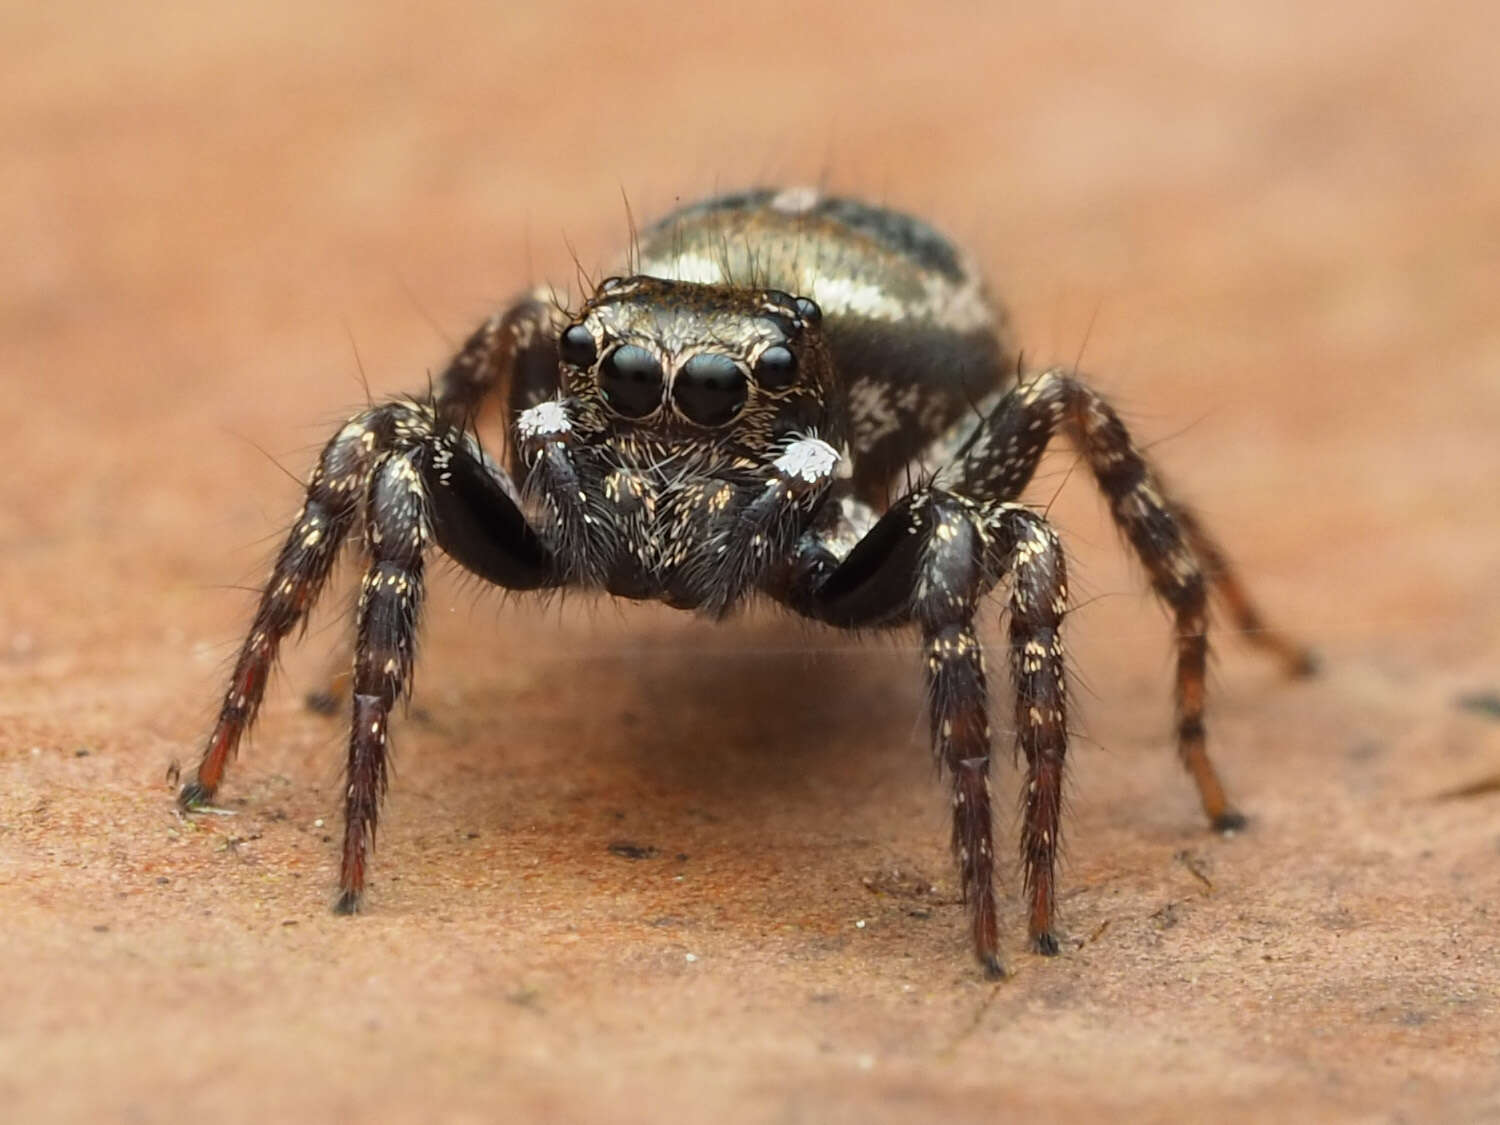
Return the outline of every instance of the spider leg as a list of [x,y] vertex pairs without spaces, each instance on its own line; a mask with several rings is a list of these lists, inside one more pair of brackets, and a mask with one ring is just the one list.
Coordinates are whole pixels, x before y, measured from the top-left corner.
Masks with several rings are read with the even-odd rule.
[[1063,772],[1067,746],[1065,664],[1060,629],[1066,609],[1067,592],[1064,553],[1055,533],[1040,515],[1018,505],[1005,505],[997,516],[1003,542],[1011,545],[1007,568],[1013,577],[1009,613],[1010,662],[1014,687],[1014,730],[1027,765],[1021,845],[1024,883],[1030,900],[1028,933],[1035,951],[1050,956],[1060,952],[1054,928],[1056,859],[1059,845]]
[[307,498],[272,571],[196,774],[179,792],[179,805],[188,809],[210,802],[242,737],[255,718],[281,640],[304,619],[324,585],[339,549],[362,510],[367,567],[359,601],[352,689],[353,701],[340,910],[355,909],[363,885],[365,858],[385,784],[389,710],[409,687],[422,594],[423,555],[433,540],[456,561],[489,582],[514,589],[534,589],[558,581],[550,551],[525,520],[508,477],[486,460],[473,439],[442,422],[430,404],[397,400],[368,409],[344,425],[325,448],[309,482]]
[[1311,676],[1317,672],[1318,660],[1313,651],[1282,632],[1268,625],[1234,570],[1223,548],[1202,526],[1193,512],[1181,503],[1172,503],[1172,511],[1214,590],[1231,616],[1239,633],[1246,642],[1263,649],[1277,657],[1288,675],[1295,677]]
[[1022,851],[1031,906],[1030,933],[1035,950],[1051,955],[1059,950],[1053,930],[1055,860],[1058,842],[1062,775],[1066,746],[1065,693],[1060,628],[1066,600],[1065,569],[1060,543],[1043,518],[1017,504],[982,504],[936,488],[920,489],[902,498],[848,550],[846,524],[858,502],[837,498],[841,508],[805,535],[793,579],[782,595],[796,610],[833,624],[853,628],[916,622],[922,630],[934,752],[953,787],[953,844],[970,918],[974,952],[989,976],[1002,976],[995,915],[992,807],[989,786],[991,746],[984,653],[974,625],[978,604],[1004,570],[1013,574],[1011,609],[1012,669],[1017,689],[1017,737],[1028,767]]
[[1037,952],[1055,954],[1055,876],[1066,731],[1065,673],[1060,633],[1067,598],[1065,558],[1055,534],[1041,517],[1017,503],[1054,432],[1061,428],[1078,444],[1107,498],[1116,521],[1148,570],[1154,589],[1176,615],[1178,668],[1176,693],[1179,750],[1214,828],[1227,831],[1245,823],[1230,806],[1206,751],[1203,716],[1206,651],[1206,588],[1211,580],[1248,636],[1281,656],[1291,672],[1306,672],[1312,664],[1304,649],[1264,627],[1223,553],[1184,505],[1170,499],[1109,404],[1079,380],[1061,371],[1049,371],[988,403],[980,419],[957,428],[937,445],[937,462],[918,467],[933,483],[905,496],[880,518],[846,490],[837,490],[791,556],[776,594],[804,615],[849,628],[920,623],[926,648],[935,751],[954,780],[954,839],[978,957],[992,974],[1000,967],[995,952],[984,664],[971,624],[978,600],[1003,572],[1011,575],[1010,638],[1017,738],[1028,767],[1021,851],[1030,906],[1029,933]]
[[[503,413],[502,426],[508,440],[511,421],[527,409],[553,397],[560,386],[552,306],[539,291],[519,297],[511,305],[484,321],[469,337],[434,381],[433,392],[440,418],[453,425],[472,426],[490,403],[499,401]],[[512,476],[519,477],[521,468],[513,448],[505,464]]]
[[[1317,658],[1308,647],[1267,624],[1223,549],[1187,505],[1173,498],[1142,453],[1134,447],[1127,430],[1110,404],[1084,381],[1060,369],[1048,369],[1006,395],[993,395],[979,406],[979,421],[969,419],[935,445],[936,457],[930,456],[916,467],[951,481],[956,473],[988,495],[998,493],[1014,500],[1028,481],[1058,424],[1084,455],[1128,538],[1135,544],[1119,508],[1136,484],[1153,489],[1177,525],[1177,534],[1200,564],[1204,578],[1227,610],[1243,641],[1276,656],[1289,676],[1307,676],[1317,671]],[[1041,410],[1016,410],[1016,396]],[[1045,403],[1064,402],[1061,420]]]
[[392,428],[389,416],[373,411],[350,420],[327,443],[309,479],[303,506],[287,537],[262,592],[254,620],[238,655],[215,726],[193,779],[180,789],[178,801],[185,809],[209,803],[243,735],[255,719],[281,640],[303,622],[324,586],[345,539],[355,521],[377,441]]
[[[487,407],[498,401],[502,404],[502,429],[507,439],[506,467],[513,477],[518,474],[518,461],[509,436],[509,420],[521,411],[555,394],[558,384],[557,358],[551,306],[539,291],[522,296],[486,320],[474,330],[433,381],[432,401],[437,417],[448,426],[474,429]],[[305,704],[311,711],[334,715],[349,697],[351,653],[346,643],[337,649],[317,682],[322,686],[306,693]]]
[[584,447],[573,414],[576,405],[571,399],[547,399],[519,413],[515,419],[515,460],[524,472],[524,493],[534,504],[561,566],[568,568],[563,578],[567,583],[597,588],[604,585],[608,571],[619,552],[617,522],[598,506],[604,487],[600,464]]
[[1012,501],[1028,483],[1053,433],[1061,428],[1079,448],[1109,502],[1111,514],[1144,565],[1156,593],[1174,614],[1177,652],[1176,703],[1179,756],[1196,783],[1205,812],[1216,831],[1243,828],[1245,818],[1231,807],[1205,746],[1204,707],[1207,643],[1206,590],[1212,580],[1250,640],[1279,654],[1290,672],[1304,673],[1312,668],[1312,657],[1293,641],[1265,628],[1222,551],[1183,504],[1172,499],[1108,402],[1081,380],[1059,369],[1045,371],[1008,393],[974,429],[955,459],[935,475],[937,485],[983,500]]

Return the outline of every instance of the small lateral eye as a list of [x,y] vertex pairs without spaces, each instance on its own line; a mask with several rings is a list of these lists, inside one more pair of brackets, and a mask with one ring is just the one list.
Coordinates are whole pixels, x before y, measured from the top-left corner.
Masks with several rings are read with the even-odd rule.
[[797,373],[797,363],[795,354],[788,348],[782,345],[771,345],[761,353],[755,364],[754,373],[757,384],[766,390],[779,390],[788,387],[795,381]]
[[822,314],[821,310],[817,303],[806,297],[797,297],[795,301],[795,306],[799,315],[804,322],[810,325],[816,325],[821,322]]
[[591,368],[597,357],[597,349],[592,335],[583,324],[575,324],[566,329],[560,337],[558,348],[561,359],[570,366],[581,369]]
[[620,415],[631,418],[642,418],[655,412],[661,404],[664,379],[661,364],[653,354],[642,347],[626,344],[616,348],[606,356],[600,367],[599,380],[609,406]]
[[674,379],[672,393],[675,406],[692,422],[705,427],[721,426],[732,420],[743,408],[748,398],[748,383],[740,365],[727,355],[700,352],[685,362]]

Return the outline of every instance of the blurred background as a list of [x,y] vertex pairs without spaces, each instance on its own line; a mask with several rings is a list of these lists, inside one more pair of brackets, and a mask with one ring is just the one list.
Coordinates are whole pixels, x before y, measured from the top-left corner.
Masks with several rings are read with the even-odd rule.
[[[1495,1078],[1500,661],[1495,437],[1500,416],[1500,88],[1488,5],[1165,3],[1136,16],[1114,5],[506,4],[25,4],[0,2],[0,423],[0,912],[0,1098],[25,1120],[281,1116],[658,1120],[677,1112],[751,1120],[1106,1118],[1466,1119],[1500,1111]],[[178,821],[163,771],[195,759],[259,582],[317,446],[363,396],[417,389],[472,326],[524,286],[610,266],[637,221],[722,188],[808,181],[922,214],[978,254],[1035,364],[1079,362],[1229,546],[1268,612],[1322,649],[1325,677],[1289,686],[1227,638],[1217,647],[1215,755],[1255,826],[1237,841],[1209,840],[1169,748],[1168,630],[1069,452],[1055,454],[1033,494],[1064,527],[1080,601],[1068,634],[1080,675],[1063,959],[1028,958],[1014,871],[1001,881],[1015,980],[993,989],[972,970],[946,851],[945,796],[926,758],[921,682],[910,637],[860,645],[758,612],[723,630],[653,607],[538,609],[440,582],[376,865],[370,914],[352,925],[328,917],[342,748],[339,725],[301,712],[344,623],[329,611],[294,652],[224,796],[235,817]],[[1014,774],[1002,770],[999,825],[1012,834]]]

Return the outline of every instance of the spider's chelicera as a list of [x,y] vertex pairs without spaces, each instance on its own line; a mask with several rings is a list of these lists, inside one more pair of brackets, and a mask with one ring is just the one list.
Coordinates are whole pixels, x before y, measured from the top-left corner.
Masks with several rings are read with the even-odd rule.
[[[308,483],[305,503],[274,566],[195,777],[179,793],[186,809],[209,802],[259,705],[280,642],[308,613],[350,531],[359,528],[366,565],[358,607],[339,911],[357,911],[387,769],[391,710],[411,684],[426,555],[435,547],[485,581],[515,591],[577,586],[723,617],[751,594],[763,594],[804,616],[840,629],[915,627],[921,634],[934,751],[952,784],[953,842],[977,956],[989,974],[1002,974],[995,919],[986,662],[975,619],[991,587],[1006,582],[1015,737],[1026,762],[1021,849],[1032,948],[1055,954],[1055,869],[1067,727],[1061,626],[1068,602],[1063,548],[1045,518],[1018,500],[1056,432],[1077,447],[1176,624],[1178,749],[1214,828],[1241,827],[1206,753],[1203,717],[1208,593],[1218,594],[1242,632],[1297,673],[1311,668],[1306,651],[1264,626],[1215,541],[1159,480],[1108,403],[1069,370],[1022,371],[1007,329],[969,259],[924,223],[894,212],[800,188],[723,196],[678,211],[642,234],[627,277],[607,278],[571,317],[537,292],[483,323],[441,373],[430,396],[375,405],[357,414],[329,440]],[[508,412],[510,442],[502,465],[483,453],[469,423],[491,399]]]

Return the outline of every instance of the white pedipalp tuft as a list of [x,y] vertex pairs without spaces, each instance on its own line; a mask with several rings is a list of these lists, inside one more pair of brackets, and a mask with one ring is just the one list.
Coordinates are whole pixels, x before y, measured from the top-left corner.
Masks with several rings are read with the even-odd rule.
[[515,425],[517,435],[523,440],[533,440],[560,437],[571,432],[574,427],[560,401],[550,400],[529,408],[518,415]]
[[794,440],[773,464],[773,469],[788,481],[804,487],[813,487],[830,482],[841,459],[837,450],[826,442],[814,437],[805,437]]

